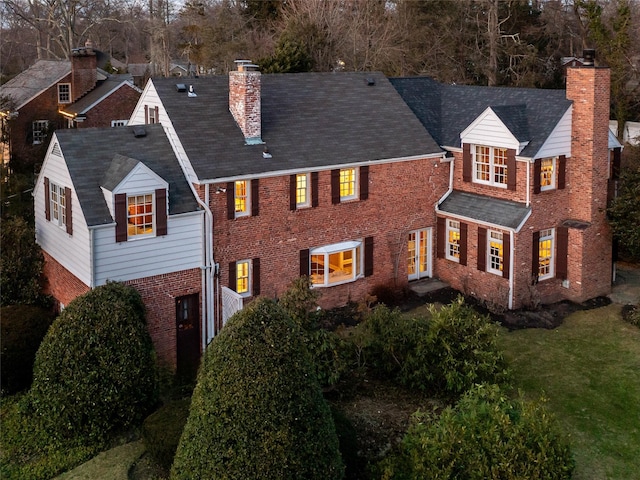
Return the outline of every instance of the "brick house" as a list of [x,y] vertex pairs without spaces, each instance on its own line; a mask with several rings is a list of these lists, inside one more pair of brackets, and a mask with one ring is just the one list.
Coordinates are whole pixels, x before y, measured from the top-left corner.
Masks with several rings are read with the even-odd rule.
[[[619,144],[610,137],[608,127],[608,69],[591,67],[570,69],[567,91],[446,86],[427,78],[389,79],[379,73],[315,73],[262,75],[250,62],[238,62],[238,69],[225,77],[149,80],[128,124],[165,136],[179,169],[171,171],[192,187],[199,205],[199,260],[182,269],[175,249],[144,261],[152,271],[153,262],[173,264],[172,273],[122,276],[117,270],[99,279],[125,280],[140,289],[152,309],[157,328],[151,333],[162,360],[173,367],[187,361],[188,352],[180,346],[180,300],[188,293],[170,289],[161,281],[187,271],[193,274],[187,290],[198,299],[200,322],[193,328],[201,346],[207,345],[228,316],[258,295],[277,297],[300,275],[310,275],[313,287],[321,291],[320,306],[327,308],[358,300],[381,285],[399,287],[426,277],[436,277],[497,307],[519,308],[535,301],[550,302],[562,298],[583,300],[609,292],[611,281],[611,239],[604,215],[609,174]],[[64,162],[81,164],[88,147],[106,131],[98,129],[57,136]],[[81,278],[60,258],[68,248],[58,227],[57,252],[46,250],[48,264]],[[132,154],[112,139],[113,154],[140,160],[155,172],[151,159],[140,146]],[[116,229],[117,214],[102,191],[103,228]],[[133,241],[140,252],[156,253],[156,233]],[[36,197],[45,200],[47,170],[39,177]],[[61,273],[50,269],[50,289],[55,293]],[[136,215],[125,212],[121,220],[134,229]],[[45,204],[35,205],[42,225],[46,226]],[[115,160],[107,155],[99,160],[104,172]],[[71,172],[71,198],[80,184]],[[145,193],[158,187],[137,184]],[[158,173],[167,182],[178,180]],[[63,296],[64,286],[53,295]]]
[[0,87],[0,95],[8,103],[0,114],[3,131],[7,131],[7,142],[2,146],[3,160],[8,161],[11,154],[22,158],[33,154],[49,143],[50,133],[56,129],[101,126],[125,125],[142,91],[134,85],[131,75],[110,75],[98,66],[107,63],[108,57],[103,53],[94,49],[89,41],[86,47],[74,49],[70,61],[41,60]]

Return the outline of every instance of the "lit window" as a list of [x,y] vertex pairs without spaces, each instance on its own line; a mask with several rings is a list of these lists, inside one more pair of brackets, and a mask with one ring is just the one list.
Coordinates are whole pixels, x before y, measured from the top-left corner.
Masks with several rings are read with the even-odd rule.
[[35,145],[43,143],[46,138],[49,124],[49,120],[38,120],[32,122],[33,144]]
[[329,286],[354,281],[362,274],[362,242],[355,242],[344,242],[328,246],[317,248],[310,251],[310,272],[312,285],[317,286]]
[[237,293],[245,296],[250,295],[250,260],[244,260],[236,263],[236,291]]
[[296,208],[305,207],[310,205],[309,184],[309,174],[296,174]]
[[127,196],[127,233],[129,237],[138,237],[154,234],[154,227],[153,194],[146,194],[142,195]]
[[65,191],[64,187],[59,186],[53,183],[50,183],[49,192],[50,190],[50,201],[51,221],[59,226],[64,227],[66,226],[66,204]]
[[111,127],[125,126],[128,124],[128,120],[112,120],[111,123]]
[[549,190],[555,188],[555,177],[554,173],[555,169],[555,158],[545,158],[541,160],[540,183],[540,190]]
[[453,220],[447,220],[447,245],[446,258],[453,261],[460,262],[460,222]]
[[71,83],[62,83],[57,85],[58,89],[58,103],[62,104],[71,103]]
[[249,181],[236,181],[234,187],[235,209],[235,216],[238,217],[245,216],[249,215]]
[[340,194],[340,200],[347,200],[356,198],[356,172],[355,168],[349,168],[345,169],[341,169],[340,172],[339,182]]
[[488,238],[489,245],[488,246],[488,271],[502,276],[503,266],[503,234],[499,232],[491,231],[490,230]]
[[491,185],[507,187],[507,149],[476,145],[474,151],[474,156],[473,160],[474,166],[474,181]]
[[547,229],[540,232],[538,248],[539,254],[538,252],[539,264],[538,277],[540,280],[553,277],[554,274],[553,269],[553,255],[554,233],[554,229]]

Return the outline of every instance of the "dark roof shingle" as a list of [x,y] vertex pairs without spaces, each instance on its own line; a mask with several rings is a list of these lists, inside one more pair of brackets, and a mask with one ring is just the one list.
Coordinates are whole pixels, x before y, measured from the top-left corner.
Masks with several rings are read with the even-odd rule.
[[521,203],[493,198],[476,194],[458,191],[452,191],[438,207],[441,212],[467,218],[481,222],[500,226],[511,229],[515,229],[520,226],[532,209]]

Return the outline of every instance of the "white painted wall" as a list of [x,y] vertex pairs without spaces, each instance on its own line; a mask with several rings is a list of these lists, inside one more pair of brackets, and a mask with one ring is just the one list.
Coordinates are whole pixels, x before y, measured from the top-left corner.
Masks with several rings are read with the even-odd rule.
[[461,133],[461,142],[471,144],[514,149],[518,155],[520,148],[520,143],[498,117],[489,107]]
[[567,157],[571,157],[571,140],[572,118],[572,106],[565,113],[553,130],[545,142],[535,155],[533,155],[533,158],[542,158],[553,157],[561,155],[565,155]]

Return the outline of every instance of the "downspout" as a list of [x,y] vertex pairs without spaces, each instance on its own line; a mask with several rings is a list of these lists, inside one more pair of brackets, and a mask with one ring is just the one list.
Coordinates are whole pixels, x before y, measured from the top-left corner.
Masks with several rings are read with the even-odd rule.
[[89,227],[90,241],[89,245],[90,249],[90,264],[89,266],[90,270],[89,274],[90,284],[89,286],[92,290],[95,286],[95,268],[94,261],[95,263],[94,254],[94,229]]
[[[442,159],[450,163],[449,179],[449,186],[447,190],[441,197],[435,206],[439,205],[452,193],[453,189],[454,168],[455,156],[448,157],[446,153]],[[446,152],[449,153],[451,152]]]
[[531,202],[530,195],[530,162],[527,162],[527,166],[526,185],[526,207],[530,206],[530,200]]
[[512,310],[513,306],[514,294],[514,253],[515,249],[514,240],[514,231],[510,229],[509,233],[510,237],[510,247],[509,258],[510,262],[509,269],[509,288],[508,309]]

